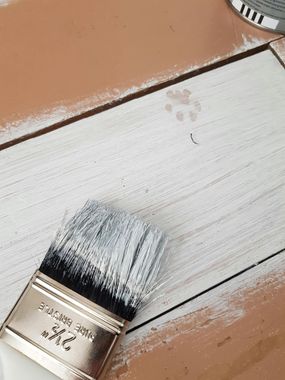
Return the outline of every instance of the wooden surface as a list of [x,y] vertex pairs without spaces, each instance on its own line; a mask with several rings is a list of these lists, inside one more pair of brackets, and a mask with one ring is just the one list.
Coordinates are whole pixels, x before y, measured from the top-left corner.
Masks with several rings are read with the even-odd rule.
[[160,290],[160,296],[144,310],[133,323],[133,327],[171,308],[284,248],[285,196],[284,176],[285,136],[284,124],[285,120],[284,106],[277,100],[285,95],[284,70],[272,53],[267,51],[212,71],[58,130],[0,152],[0,198],[1,202],[0,219],[2,265],[0,270],[2,288],[6,290],[0,294],[0,307],[2,320],[45,253],[66,209],[72,210],[78,207],[88,198],[95,198],[132,211],[161,226],[171,236],[170,254],[166,284]]
[[276,40],[277,41],[271,43],[270,46],[272,50],[276,56],[284,66],[285,64],[285,38],[283,38]]
[[[285,125],[284,39],[278,39],[266,50],[131,101],[104,112],[0,151],[0,323],[4,319],[33,272],[38,266],[67,209],[69,215],[88,198],[95,198],[138,214],[162,227],[170,236],[169,257],[163,278],[164,284],[135,319],[114,360],[108,379],[133,380],[280,380],[284,378],[285,331],[283,302],[285,295],[285,129]],[[268,43],[275,36],[256,30],[228,12],[223,1],[202,3],[210,6],[208,14],[195,38],[203,42],[209,36],[213,49],[194,49],[191,43],[185,44],[185,38],[194,33],[186,10],[190,3],[175,8],[176,13],[161,19],[161,31],[166,19],[171,19],[170,38],[154,70],[142,72],[138,60],[130,60],[134,66],[126,78],[117,67],[109,88],[103,82],[97,87],[99,77],[106,78],[98,68],[93,49],[81,50],[82,46],[75,38],[60,58],[56,55],[75,29],[87,41],[94,41],[95,33],[82,14],[67,34],[59,35],[60,25],[69,25],[76,10],[76,1],[65,19],[52,10],[64,8],[64,4],[44,1],[36,5],[35,0],[23,0],[0,9],[1,31],[0,40],[12,31],[7,20],[16,15],[25,17],[10,37],[24,39],[28,36],[19,32],[34,15],[46,14],[45,21],[37,19],[30,26],[33,34],[53,14],[55,35],[59,40],[58,50],[50,44],[48,31],[44,38],[48,48],[42,56],[34,54],[35,66],[29,66],[29,56],[20,54],[14,64],[25,71],[34,67],[33,76],[10,76],[11,87],[3,98],[12,109],[0,102],[0,145],[6,142],[16,143],[18,137],[52,125],[56,122],[140,90],[212,63]],[[93,67],[97,74],[87,70],[82,94],[76,86],[82,79],[81,75],[71,77],[76,71],[72,64],[65,77],[61,78],[66,61],[78,48],[82,55],[74,54],[75,59]],[[49,56],[59,70],[56,77],[44,76],[40,64]],[[8,51],[1,45],[6,57],[0,64],[5,66],[16,51],[10,41]],[[227,16],[220,19],[219,28],[211,20],[222,8]],[[162,47],[161,40],[155,41],[146,55],[151,59],[157,46]],[[136,54],[135,44],[122,39],[122,45],[130,48],[129,53]],[[113,30],[121,38],[123,19],[119,19]],[[43,83],[46,79],[46,97],[36,96]],[[24,101],[26,87],[37,102]],[[226,30],[231,32],[227,44],[221,42]],[[175,56],[167,53],[170,46],[178,47]],[[154,13],[148,29],[156,28]],[[24,103],[23,113],[16,111],[22,99]],[[64,96],[67,82],[71,97]],[[104,60],[108,72],[112,62]],[[181,65],[172,68],[171,59]],[[185,25],[181,23],[181,15],[185,13]],[[139,30],[134,21],[131,31]],[[30,49],[37,51],[37,45],[30,45]],[[194,12],[190,18],[200,20]],[[27,12],[29,5],[34,9],[32,13]],[[141,11],[149,10],[146,3]],[[142,12],[138,21],[143,22]]]
[[103,2],[91,0],[80,1],[74,0],[23,0],[13,1],[5,0],[9,5],[0,8],[0,85],[0,146],[17,138],[26,137],[35,132],[47,128],[72,117],[111,103],[176,78],[183,74],[189,75],[199,69],[262,46],[279,36],[256,29],[235,15],[229,8],[225,0],[183,0],[178,3],[168,0],[135,2],[131,0],[125,0],[119,4],[116,0],[108,0]]
[[284,356],[285,352],[285,310],[284,305],[285,289],[285,251],[275,257],[257,266],[177,309],[143,327],[135,333],[127,335],[118,353],[113,362],[112,369],[106,379],[111,380],[142,380],[149,379],[162,380],[169,379],[190,380],[194,379],[205,380],[280,380],[284,378],[285,370]]

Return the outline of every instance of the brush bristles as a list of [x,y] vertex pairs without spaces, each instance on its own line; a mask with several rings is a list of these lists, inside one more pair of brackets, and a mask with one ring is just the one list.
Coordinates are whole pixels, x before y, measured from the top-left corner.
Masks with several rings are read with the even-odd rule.
[[131,321],[144,300],[154,288],[161,265],[161,261],[166,243],[166,236],[156,227],[142,221],[137,217],[120,210],[113,209],[96,201],[88,201],[67,223],[60,228],[55,239],[52,243],[40,267],[40,271],[83,296],[121,317]]

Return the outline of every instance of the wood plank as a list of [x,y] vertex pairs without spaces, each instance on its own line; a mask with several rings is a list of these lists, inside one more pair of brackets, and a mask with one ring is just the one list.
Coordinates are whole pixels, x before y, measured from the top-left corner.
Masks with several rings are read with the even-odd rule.
[[283,65],[285,65],[285,38],[280,39],[276,40],[276,42],[272,42],[270,45],[271,48],[274,53]]
[[285,252],[272,259],[256,267],[181,307],[126,336],[114,361],[110,372],[107,377],[108,380],[141,380],[148,379],[163,380],[167,379],[176,380],[227,380],[231,379],[248,380],[278,380],[283,379],[285,371],[284,357],[285,353],[285,310],[284,306],[285,288]]
[[[53,132],[12,147],[0,153],[0,225],[1,243],[0,256],[2,264],[0,268],[0,314],[2,320],[45,253],[66,209],[71,212],[89,198],[95,198],[129,210],[161,226],[171,237],[168,269],[169,279],[160,291],[161,296],[148,306],[137,318],[134,325],[145,321],[216,284],[284,247],[285,200],[284,153],[285,149],[284,108],[279,99],[285,96],[284,70],[272,53],[267,51],[202,75]],[[190,137],[191,132],[198,144],[194,144]]]
[[0,98],[0,145],[29,134],[88,111],[124,98],[129,95],[214,63],[261,46],[278,37],[250,26],[234,14],[224,0],[209,1],[193,0],[183,0],[178,3],[168,0],[135,2],[131,0],[126,0],[122,3],[115,0],[103,1],[86,0],[82,2],[75,0],[31,0],[11,1],[7,0],[3,3],[11,4],[0,8],[0,81],[1,85]]

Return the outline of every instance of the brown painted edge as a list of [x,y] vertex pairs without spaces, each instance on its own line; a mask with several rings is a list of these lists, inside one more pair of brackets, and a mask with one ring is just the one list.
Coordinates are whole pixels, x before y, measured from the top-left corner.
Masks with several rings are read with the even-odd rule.
[[285,67],[285,37],[282,37],[282,38],[275,40],[269,44],[270,48],[273,53],[284,67]]

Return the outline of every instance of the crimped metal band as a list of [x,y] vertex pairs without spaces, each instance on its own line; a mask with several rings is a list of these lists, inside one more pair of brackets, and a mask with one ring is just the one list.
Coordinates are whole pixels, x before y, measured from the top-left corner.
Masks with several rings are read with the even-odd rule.
[[276,32],[285,33],[285,22],[284,15],[283,19],[277,19],[265,14],[258,12],[257,10],[250,7],[242,0],[228,0],[231,5],[236,12],[247,21],[263,29],[267,29]]
[[38,271],[34,275],[2,327],[0,333],[0,338],[11,346],[32,359],[62,379],[71,380],[91,380],[98,379],[105,371],[107,362],[109,362],[116,344],[126,327],[126,321],[93,303]]

